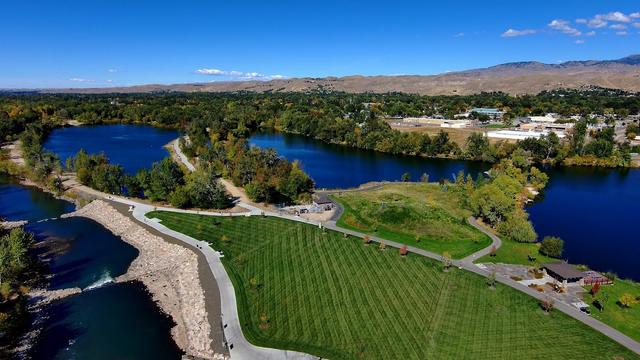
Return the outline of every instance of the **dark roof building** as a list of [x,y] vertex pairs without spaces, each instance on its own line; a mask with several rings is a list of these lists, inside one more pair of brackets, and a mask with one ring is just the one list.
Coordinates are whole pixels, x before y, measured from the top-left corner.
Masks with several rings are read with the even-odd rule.
[[317,205],[326,205],[333,204],[333,201],[329,198],[327,194],[323,193],[319,193],[321,194],[314,194],[313,198],[314,198],[313,202]]
[[583,272],[579,270],[572,265],[565,262],[561,262],[557,263],[549,263],[543,264],[543,267],[547,272],[550,276],[560,281],[574,282],[578,282],[585,276]]

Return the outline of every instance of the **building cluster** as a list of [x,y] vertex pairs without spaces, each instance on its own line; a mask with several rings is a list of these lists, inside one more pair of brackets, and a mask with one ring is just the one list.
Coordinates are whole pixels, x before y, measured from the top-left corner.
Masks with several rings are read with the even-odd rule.
[[559,118],[557,114],[547,114],[543,116],[536,116],[520,117],[513,120],[513,122],[517,129],[509,130],[505,130],[489,131],[486,135],[490,138],[512,140],[523,140],[527,138],[539,138],[554,133],[560,138],[564,138],[569,130],[573,128],[574,124],[573,122],[558,122]]

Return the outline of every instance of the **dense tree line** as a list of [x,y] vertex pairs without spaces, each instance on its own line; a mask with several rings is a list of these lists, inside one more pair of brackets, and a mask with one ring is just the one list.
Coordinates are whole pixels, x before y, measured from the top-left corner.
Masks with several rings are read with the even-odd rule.
[[[211,134],[218,134],[224,140],[230,134],[237,138],[243,138],[262,128],[273,128],[281,131],[301,134],[327,142],[390,153],[463,158],[496,162],[509,156],[515,147],[507,143],[490,144],[479,136],[469,138],[464,149],[452,142],[445,132],[432,136],[400,132],[390,128],[384,118],[392,116],[425,116],[440,115],[449,117],[473,107],[496,107],[506,111],[506,121],[518,116],[537,115],[554,112],[562,116],[600,114],[612,119],[638,113],[640,109],[640,96],[615,90],[591,89],[587,90],[556,90],[533,95],[511,96],[501,93],[484,93],[466,96],[423,96],[397,93],[379,94],[353,94],[320,92],[304,93],[172,93],[150,94],[68,95],[6,95],[0,97],[0,138],[10,138],[32,122],[59,123],[72,120],[84,123],[131,122],[178,128],[187,133],[197,144],[204,144]],[[608,129],[593,133],[586,130],[586,119],[578,123],[568,142],[556,144],[557,139],[543,139],[536,143],[529,141],[521,146],[530,152],[535,161],[593,164],[592,158],[606,160],[594,162],[598,165],[627,166],[631,148],[626,144],[615,144]]]
[[148,198],[154,201],[166,201],[177,207],[183,208],[194,207],[206,209],[214,208],[220,209],[230,206],[230,199],[224,188],[220,183],[217,174],[209,167],[202,167],[187,176],[180,167],[169,157],[153,164],[150,169],[142,169],[134,175],[126,174],[121,166],[111,164],[105,154],[87,154],[84,150],[80,150],[74,157],[67,159],[66,164],[67,169],[76,173],[78,181],[82,184],[103,192],[142,198]]
[[306,202],[311,199],[314,183],[308,175],[302,170],[297,162],[290,162],[280,156],[272,149],[261,149],[249,146],[246,139],[238,139],[231,135],[225,140],[217,139],[217,133],[213,140],[206,143],[192,142],[184,147],[191,150],[198,147],[200,165],[210,168],[222,176],[231,179],[236,186],[242,186],[245,190],[248,197],[257,202],[283,203]]

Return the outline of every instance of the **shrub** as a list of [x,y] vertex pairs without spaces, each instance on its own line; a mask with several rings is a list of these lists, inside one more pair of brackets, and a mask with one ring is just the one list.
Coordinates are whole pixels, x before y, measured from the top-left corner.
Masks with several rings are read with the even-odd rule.
[[619,299],[618,301],[620,305],[624,308],[629,308],[636,303],[636,300],[634,296],[628,293],[624,293]]
[[564,241],[558,237],[547,236],[541,241],[541,246],[539,251],[543,254],[547,256],[555,258],[559,258],[562,256],[564,244]]

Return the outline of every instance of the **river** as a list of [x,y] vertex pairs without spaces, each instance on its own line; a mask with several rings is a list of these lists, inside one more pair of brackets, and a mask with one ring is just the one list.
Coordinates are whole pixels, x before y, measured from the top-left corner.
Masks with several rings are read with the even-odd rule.
[[[139,252],[92,220],[81,218],[59,219],[60,215],[74,210],[74,205],[33,187],[22,186],[8,177],[0,176],[0,216],[10,220],[28,220],[27,230],[36,234],[36,251],[47,259],[51,274],[50,289],[77,287],[84,289],[83,293],[68,297],[45,307],[44,312],[46,316],[40,338],[30,349],[30,358],[42,359],[179,359],[182,353],[171,337],[172,320],[159,309],[142,283],[134,282],[114,284],[113,279],[125,273]],[[54,130],[48,139],[46,147],[63,156],[74,153],[81,147],[90,152],[104,151],[110,158],[122,164],[127,172],[133,172],[163,158],[167,153],[161,146],[178,136],[176,132],[138,126],[110,125],[103,127],[68,128]]]
[[[640,267],[637,262],[640,257],[640,233],[636,222],[640,213],[640,169],[610,169],[575,167],[557,167],[544,170],[550,175],[549,184],[539,199],[527,208],[539,236],[553,235],[560,236],[565,242],[564,257],[571,263],[584,264],[601,271],[613,271],[621,277],[640,280]],[[490,168],[489,164],[478,162],[426,158],[411,156],[392,155],[328,144],[302,136],[273,133],[260,133],[251,137],[250,144],[263,148],[273,148],[281,155],[291,160],[300,160],[303,168],[316,182],[317,188],[340,188],[355,187],[368,181],[399,180],[403,173],[410,172],[413,180],[418,180],[422,173],[428,173],[431,181],[436,181],[442,178],[450,179],[461,170],[474,176]]]

